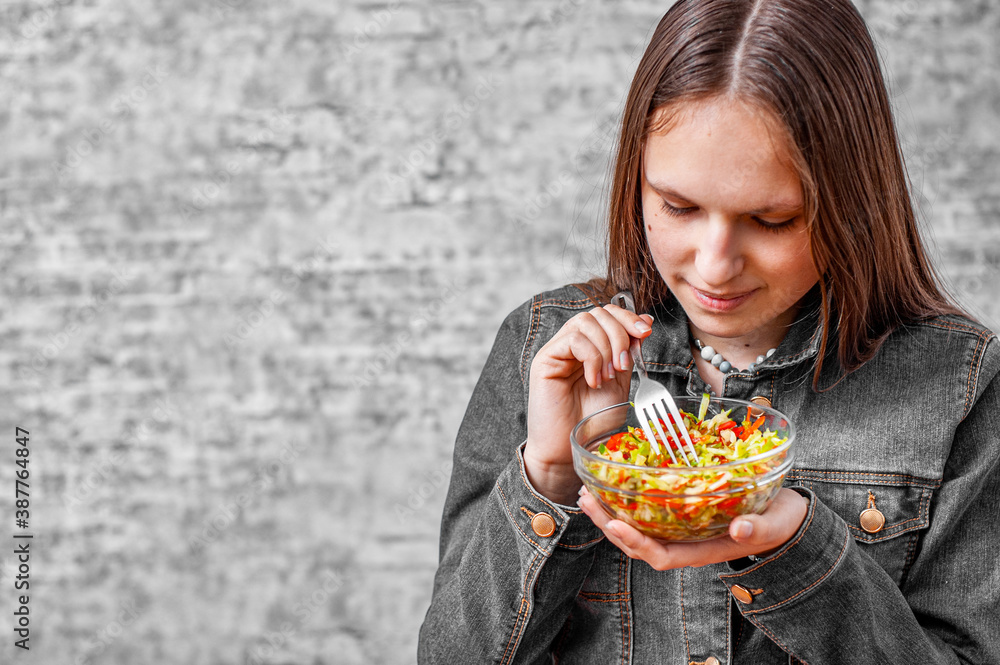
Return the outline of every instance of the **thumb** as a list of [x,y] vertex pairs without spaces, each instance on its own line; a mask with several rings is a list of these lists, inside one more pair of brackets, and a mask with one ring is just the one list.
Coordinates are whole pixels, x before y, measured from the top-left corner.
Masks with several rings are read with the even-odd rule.
[[743,545],[758,545],[764,547],[773,547],[775,541],[772,524],[764,516],[755,514],[747,514],[734,519],[729,528],[729,535],[736,542]]

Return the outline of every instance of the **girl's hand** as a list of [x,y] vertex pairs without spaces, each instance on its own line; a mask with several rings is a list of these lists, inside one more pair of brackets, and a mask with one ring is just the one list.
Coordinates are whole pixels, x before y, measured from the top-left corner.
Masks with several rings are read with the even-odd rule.
[[525,466],[531,484],[546,497],[558,503],[574,505],[581,482],[573,470],[569,436],[573,428],[582,418],[603,408],[628,400],[632,369],[630,344],[649,335],[653,318],[647,314],[639,316],[615,305],[610,304],[574,315],[542,348],[533,359],[530,371],[527,422],[527,441],[524,453]]
[[698,543],[682,543],[666,544],[648,537],[622,521],[609,518],[593,497],[583,488],[578,505],[605,534],[609,540],[630,557],[646,561],[656,570],[665,570],[689,566],[697,567],[731,560],[750,555],[768,555],[783,546],[798,530],[807,513],[808,501],[800,494],[787,488],[781,489],[768,509],[762,515],[752,514],[733,519],[727,536]]

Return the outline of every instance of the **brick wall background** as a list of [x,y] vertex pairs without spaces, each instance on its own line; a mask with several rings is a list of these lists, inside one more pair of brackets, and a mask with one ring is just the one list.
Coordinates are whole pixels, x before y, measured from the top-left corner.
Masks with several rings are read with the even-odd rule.
[[[0,405],[0,544],[0,661],[42,663],[407,663],[415,661],[416,633],[429,601],[451,446],[469,396],[503,316],[532,294],[600,271],[599,218],[612,130],[636,63],[667,2],[597,0],[367,3],[350,0],[5,1],[0,4]],[[990,0],[870,0],[860,4],[884,50],[921,209],[940,264],[963,301],[997,328],[1000,273],[1000,5]],[[16,424],[31,431],[31,652],[12,647],[13,432]]]

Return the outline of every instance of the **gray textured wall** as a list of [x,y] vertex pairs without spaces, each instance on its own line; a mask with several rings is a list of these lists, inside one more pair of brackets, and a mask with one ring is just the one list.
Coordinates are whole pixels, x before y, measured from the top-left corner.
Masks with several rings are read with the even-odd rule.
[[[534,293],[600,270],[598,233],[611,133],[635,65],[667,2],[590,0],[372,4],[347,0],[59,1],[0,3],[0,404],[0,661],[43,663],[411,663],[436,564],[438,524],[454,435],[497,328],[506,313]],[[1000,265],[1000,39],[1000,7],[995,0],[868,1],[861,5],[884,50],[920,206],[942,268],[966,303],[997,327]],[[31,431],[31,652],[12,648],[14,426]]]

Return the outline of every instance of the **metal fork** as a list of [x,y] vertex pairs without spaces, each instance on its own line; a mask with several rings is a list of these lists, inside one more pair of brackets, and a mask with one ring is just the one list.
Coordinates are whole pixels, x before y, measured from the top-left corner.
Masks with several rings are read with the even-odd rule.
[[[658,454],[662,454],[650,423],[663,442],[672,461],[677,465],[678,461],[671,448],[668,437],[661,426],[661,418],[669,432],[671,438],[679,444],[677,449],[687,466],[693,466],[689,453],[695,464],[700,462],[682,417],[670,392],[659,382],[649,377],[642,357],[640,340],[632,338],[629,348],[635,371],[639,372],[639,383],[634,402],[636,413],[646,437],[652,447]],[[629,291],[618,292],[610,302],[635,314],[634,299]],[[685,445],[689,448],[685,452]]]

